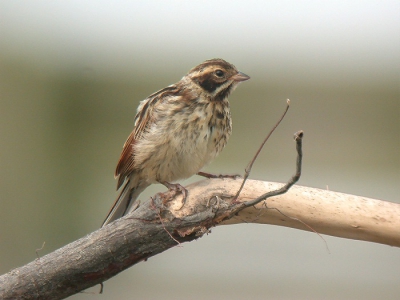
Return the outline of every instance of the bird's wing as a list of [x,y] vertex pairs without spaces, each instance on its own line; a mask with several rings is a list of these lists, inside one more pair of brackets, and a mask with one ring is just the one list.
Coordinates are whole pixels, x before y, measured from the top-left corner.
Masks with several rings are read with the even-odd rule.
[[135,125],[133,130],[124,144],[122,152],[115,171],[115,177],[118,178],[117,189],[121,187],[126,178],[135,170],[134,162],[134,146],[137,140],[139,140],[145,131],[148,130],[155,121],[153,117],[153,110],[169,96],[177,96],[179,93],[179,88],[175,85],[171,85],[151,95],[140,103],[135,119]]

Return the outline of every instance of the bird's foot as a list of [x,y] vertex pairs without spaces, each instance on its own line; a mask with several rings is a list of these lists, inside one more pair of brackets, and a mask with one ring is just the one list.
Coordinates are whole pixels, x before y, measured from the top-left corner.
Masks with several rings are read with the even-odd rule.
[[178,183],[174,184],[175,183],[171,183],[165,181],[161,182],[159,182],[168,188],[170,190],[168,191],[172,191],[176,194],[181,193],[183,197],[181,209],[184,205],[186,201],[188,193],[187,189]]

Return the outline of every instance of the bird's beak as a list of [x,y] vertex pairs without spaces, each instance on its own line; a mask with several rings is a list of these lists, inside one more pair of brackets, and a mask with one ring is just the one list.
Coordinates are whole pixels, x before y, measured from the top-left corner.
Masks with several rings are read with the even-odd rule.
[[236,73],[238,74],[233,75],[230,79],[237,82],[245,81],[251,78],[247,75],[241,72]]

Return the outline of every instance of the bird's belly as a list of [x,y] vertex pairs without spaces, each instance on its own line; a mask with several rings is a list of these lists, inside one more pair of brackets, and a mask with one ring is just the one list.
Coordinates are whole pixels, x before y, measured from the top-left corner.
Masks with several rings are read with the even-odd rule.
[[135,157],[140,166],[142,176],[150,183],[158,182],[162,181],[173,182],[177,180],[187,178],[197,173],[203,167],[216,157],[226,144],[231,132],[229,123],[229,130],[226,130],[226,126],[221,126],[217,123],[210,127],[208,126],[209,122],[204,119],[204,123],[199,121],[195,127],[189,128],[190,126],[174,131],[164,131],[164,134],[156,136],[154,133],[150,135],[152,138],[150,142],[147,138],[138,142],[138,149],[149,149],[144,153],[136,153]]

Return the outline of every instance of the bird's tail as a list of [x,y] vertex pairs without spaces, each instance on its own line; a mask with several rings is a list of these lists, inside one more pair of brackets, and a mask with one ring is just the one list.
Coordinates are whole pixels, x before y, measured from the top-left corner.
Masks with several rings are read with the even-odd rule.
[[102,225],[102,227],[123,216],[128,212],[132,205],[143,190],[148,187],[148,184],[140,184],[136,187],[132,187],[129,180],[127,180],[121,191],[119,195],[115,201],[108,214]]

